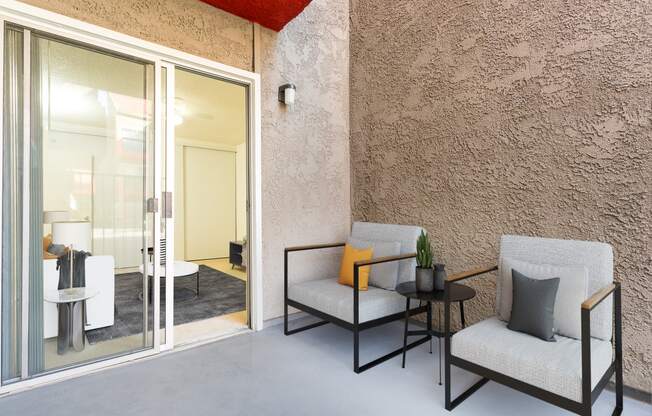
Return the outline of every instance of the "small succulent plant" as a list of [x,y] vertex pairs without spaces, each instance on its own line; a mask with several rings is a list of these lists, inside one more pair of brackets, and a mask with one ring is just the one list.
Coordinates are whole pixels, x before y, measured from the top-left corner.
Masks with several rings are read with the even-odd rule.
[[417,254],[416,258],[417,262],[417,266],[421,268],[432,268],[433,259],[433,255],[431,245],[428,234],[422,230],[421,234],[417,240]]

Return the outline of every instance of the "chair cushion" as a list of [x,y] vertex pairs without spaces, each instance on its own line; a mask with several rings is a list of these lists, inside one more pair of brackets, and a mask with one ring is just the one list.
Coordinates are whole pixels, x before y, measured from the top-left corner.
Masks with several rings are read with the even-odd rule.
[[588,298],[587,290],[588,284],[588,269],[584,266],[557,266],[542,264],[533,264],[506,257],[502,257],[501,262],[501,272],[498,276],[497,281],[496,304],[499,317],[507,322],[511,319],[513,295],[512,274],[514,270],[530,278],[539,279],[559,278],[560,282],[555,299],[554,310],[554,332],[559,334],[577,339],[581,339],[581,303]]
[[[416,253],[416,242],[418,237],[423,229],[421,227],[408,225],[383,224],[366,222],[354,222],[352,228],[351,237],[358,239],[370,241],[399,242],[401,245],[400,254]],[[415,280],[416,259],[408,259],[399,262],[397,285],[404,282]]]
[[[353,323],[353,289],[338,283],[336,278],[310,281],[291,285],[288,289],[288,295],[290,299],[308,306],[312,308],[350,323]],[[359,292],[359,323],[405,311],[405,298],[394,291],[386,290],[370,286],[366,292]]]
[[[357,249],[349,244],[345,244],[344,253],[342,257],[341,262],[338,283],[354,287],[354,262],[371,260],[373,255],[373,248],[369,247],[361,249]],[[368,283],[370,268],[370,266],[366,266],[358,268],[358,278],[359,276],[358,286],[359,290],[366,291],[368,287]]]
[[[455,356],[545,390],[581,402],[581,341],[557,335],[557,342],[553,343],[543,341],[535,337],[507,329],[507,325],[496,316],[463,329],[452,337],[451,352]],[[594,388],[611,364],[613,354],[611,342],[591,338],[591,370],[592,388]]]
[[[500,250],[500,259],[507,257],[526,262],[538,264],[547,264],[561,266],[573,266],[582,265],[588,269],[588,289],[587,298],[613,282],[613,248],[608,244],[597,242],[552,239],[510,235],[505,235],[501,237]],[[591,336],[606,340],[611,340],[612,330],[613,297],[609,296],[591,312]],[[500,269],[502,261],[498,261]],[[500,276],[502,271],[498,270]]]
[[[369,285],[375,286],[383,289],[394,290],[396,286],[398,275],[399,261],[390,262],[372,265],[369,277]],[[370,247],[373,249],[373,258],[399,255],[401,246],[398,241],[388,242],[364,240],[350,237],[347,243],[358,249]]]

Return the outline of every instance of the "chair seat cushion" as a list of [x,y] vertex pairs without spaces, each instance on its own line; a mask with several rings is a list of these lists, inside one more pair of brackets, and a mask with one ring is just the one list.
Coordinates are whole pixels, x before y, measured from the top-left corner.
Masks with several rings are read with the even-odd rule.
[[[452,337],[451,349],[452,355],[572,400],[581,401],[582,392],[581,341],[557,335],[555,343],[546,342],[533,336],[509,330],[506,323],[495,317],[493,317],[463,329]],[[591,384],[593,389],[612,363],[613,354],[611,342],[591,338]]]
[[[339,284],[337,278],[304,282],[292,285],[288,289],[288,295],[290,299],[347,322],[353,323],[353,288]],[[367,291],[359,291],[359,322],[361,323],[405,311],[405,298],[394,291],[369,286]]]

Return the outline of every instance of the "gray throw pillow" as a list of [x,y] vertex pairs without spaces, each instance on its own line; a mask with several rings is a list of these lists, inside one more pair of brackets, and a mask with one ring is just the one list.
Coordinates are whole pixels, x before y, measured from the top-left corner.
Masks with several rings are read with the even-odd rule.
[[512,275],[513,295],[511,316],[508,327],[511,330],[527,333],[537,337],[545,341],[555,342],[553,329],[554,321],[554,313],[555,301],[560,279],[556,278],[539,280],[540,279],[532,279],[522,274],[516,270],[512,268]]

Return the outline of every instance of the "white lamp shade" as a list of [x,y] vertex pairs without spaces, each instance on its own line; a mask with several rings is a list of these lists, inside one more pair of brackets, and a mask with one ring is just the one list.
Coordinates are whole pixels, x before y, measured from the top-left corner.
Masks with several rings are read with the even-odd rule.
[[74,250],[91,251],[91,235],[92,231],[90,222],[84,221],[68,221],[64,222],[54,222],[52,225],[52,240],[53,244],[62,244],[66,246],[72,245]]
[[44,211],[43,216],[43,224],[51,224],[55,222],[63,222],[69,220],[69,211]]

